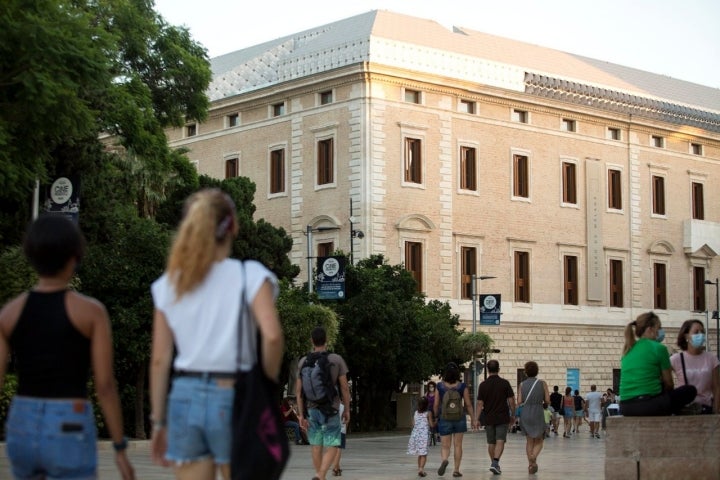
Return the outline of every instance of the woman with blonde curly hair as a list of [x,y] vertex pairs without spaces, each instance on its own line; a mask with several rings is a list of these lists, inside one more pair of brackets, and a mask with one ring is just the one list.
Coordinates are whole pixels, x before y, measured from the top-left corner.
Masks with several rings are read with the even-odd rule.
[[[166,466],[174,465],[177,479],[214,480],[218,471],[225,480],[230,479],[231,423],[234,395],[235,368],[248,372],[256,362],[260,362],[268,378],[276,380],[279,374],[283,351],[283,334],[274,302],[278,290],[276,276],[256,260],[243,262],[228,258],[238,230],[235,207],[229,196],[217,189],[205,189],[194,194],[186,201],[184,215],[171,249],[165,273],[152,284],[151,290],[155,306],[150,374],[151,416],[153,427],[151,454],[156,463]],[[253,337],[259,331],[262,356],[256,360],[247,348],[238,352],[238,335]],[[239,320],[243,292],[255,321],[240,333]],[[170,383],[171,366],[174,373]]]

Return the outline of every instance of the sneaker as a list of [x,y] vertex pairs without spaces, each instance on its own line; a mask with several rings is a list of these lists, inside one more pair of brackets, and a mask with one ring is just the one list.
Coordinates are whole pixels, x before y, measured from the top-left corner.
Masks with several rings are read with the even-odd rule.
[[492,462],[491,466],[489,469],[493,474],[498,475],[502,473],[499,464],[499,462]]

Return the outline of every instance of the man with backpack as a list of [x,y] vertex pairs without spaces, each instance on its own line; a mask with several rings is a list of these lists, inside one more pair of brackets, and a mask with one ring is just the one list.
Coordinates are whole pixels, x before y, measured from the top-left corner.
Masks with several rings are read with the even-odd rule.
[[[341,356],[327,351],[327,337],[324,328],[317,326],[311,333],[313,351],[299,360],[296,387],[296,399],[298,407],[300,426],[308,431],[308,437],[312,452],[312,461],[317,474],[312,480],[324,480],[334,461],[337,450],[341,443],[341,423],[349,424],[350,412],[350,397],[347,376],[347,365]],[[341,419],[339,412],[341,401],[344,407]]]

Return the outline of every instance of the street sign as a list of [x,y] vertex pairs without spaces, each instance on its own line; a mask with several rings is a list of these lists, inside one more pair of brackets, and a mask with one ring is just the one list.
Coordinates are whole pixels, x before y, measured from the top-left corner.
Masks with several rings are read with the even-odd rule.
[[328,300],[338,300],[345,299],[345,257],[341,256],[332,256],[328,257],[318,257],[317,262],[317,292],[318,298]]
[[500,324],[501,308],[501,294],[479,294],[480,304],[480,325],[494,325],[496,326]]

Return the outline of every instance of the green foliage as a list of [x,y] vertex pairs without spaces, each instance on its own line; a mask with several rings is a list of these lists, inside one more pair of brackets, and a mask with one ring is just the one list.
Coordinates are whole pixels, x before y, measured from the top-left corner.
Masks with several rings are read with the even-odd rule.
[[13,374],[9,373],[5,375],[3,388],[0,391],[0,440],[4,439],[4,432],[7,416],[12,398],[15,394],[17,390],[17,376]]
[[4,272],[0,277],[0,304],[3,304],[31,287],[37,281],[37,275],[27,261],[20,246],[5,248],[0,254],[0,272]]

